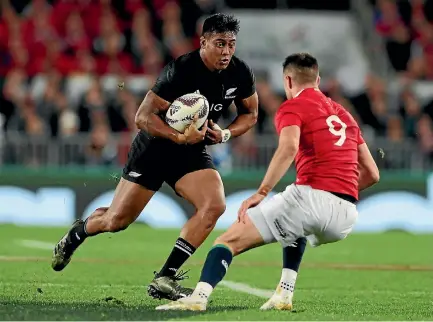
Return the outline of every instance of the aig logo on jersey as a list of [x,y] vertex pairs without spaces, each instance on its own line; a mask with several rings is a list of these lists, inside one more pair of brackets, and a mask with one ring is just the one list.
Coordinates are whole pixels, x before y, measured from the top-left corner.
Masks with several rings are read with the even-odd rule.
[[210,111],[215,111],[217,112],[222,110],[223,106],[222,104],[217,104],[213,103],[210,107]]
[[[210,111],[220,112],[223,108],[223,104],[217,103],[218,104],[212,103],[210,107]],[[234,93],[237,89],[238,88],[231,88],[227,90],[225,94],[225,99],[232,99],[236,97],[236,95],[229,96],[229,95]],[[197,90],[193,93],[201,94],[199,90]]]

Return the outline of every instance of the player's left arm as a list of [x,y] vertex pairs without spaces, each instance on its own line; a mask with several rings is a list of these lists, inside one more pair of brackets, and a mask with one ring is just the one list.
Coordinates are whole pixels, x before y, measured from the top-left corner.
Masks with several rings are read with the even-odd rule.
[[245,133],[249,130],[256,124],[258,117],[258,106],[259,102],[255,82],[255,75],[249,66],[245,62],[241,66],[242,70],[240,77],[241,83],[238,96],[235,100],[235,104],[237,109],[237,116],[231,124],[227,128],[230,132],[232,137],[236,137]]
[[238,114],[234,121],[229,125],[227,129],[230,130],[232,137],[236,137],[241,135],[245,133],[255,125],[257,121],[258,117],[258,96],[255,91],[249,98],[241,99],[236,102],[237,114]]
[[256,124],[258,117],[258,96],[256,90],[254,73],[252,71],[249,66],[242,62],[239,67],[240,71],[239,70],[241,84],[237,90],[239,91],[235,103],[237,110],[237,116],[231,124],[227,128],[223,130],[216,124],[209,122],[208,137],[215,143],[222,143],[227,142],[230,138],[239,136],[245,133],[249,130]]

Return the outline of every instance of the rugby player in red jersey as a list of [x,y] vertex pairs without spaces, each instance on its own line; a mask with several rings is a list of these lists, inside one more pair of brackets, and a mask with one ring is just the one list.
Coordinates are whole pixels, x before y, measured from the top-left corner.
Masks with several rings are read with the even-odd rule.
[[[292,245],[297,239],[306,237],[313,247],[342,240],[351,232],[358,215],[355,203],[358,199],[358,192],[378,182],[379,178],[379,171],[353,117],[340,105],[324,95],[318,88],[320,80],[318,62],[313,56],[303,53],[289,55],[283,64],[284,86],[288,100],[283,103],[276,114],[275,123],[279,138],[279,144],[260,187],[257,192],[243,203],[239,210],[238,219],[224,234],[218,237],[208,255],[201,274],[200,280],[191,296],[157,307],[158,310],[206,310],[208,299],[215,286],[222,280],[234,256],[253,248],[279,241],[284,248]],[[273,296],[260,309],[291,309],[296,276],[291,276],[283,272],[282,277]],[[294,160],[296,164],[296,182],[266,201],[262,202],[269,193],[286,173]]]

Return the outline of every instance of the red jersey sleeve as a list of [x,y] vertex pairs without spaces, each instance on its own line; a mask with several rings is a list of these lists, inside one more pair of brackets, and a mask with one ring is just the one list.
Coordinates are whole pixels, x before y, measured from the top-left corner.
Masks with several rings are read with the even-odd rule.
[[298,113],[294,110],[293,106],[290,105],[286,102],[282,104],[282,105],[277,112],[275,118],[275,127],[278,135],[280,134],[282,129],[285,127],[295,125],[301,128],[302,122],[301,118]]
[[362,135],[361,130],[359,130],[358,135],[358,145],[360,145],[364,143],[365,143],[365,141]]

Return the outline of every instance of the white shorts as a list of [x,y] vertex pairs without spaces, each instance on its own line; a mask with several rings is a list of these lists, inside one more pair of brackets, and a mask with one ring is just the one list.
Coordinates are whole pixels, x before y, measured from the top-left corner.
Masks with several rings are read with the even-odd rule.
[[326,191],[314,189],[310,186],[292,184],[287,187],[285,191],[274,196],[267,201],[260,204],[256,207],[249,209],[247,213],[266,243],[270,243],[278,241],[285,247],[290,245],[301,237],[307,237],[311,246],[315,247],[323,244],[335,242],[344,239],[351,231],[357,219],[358,213],[355,204],[338,197]]

